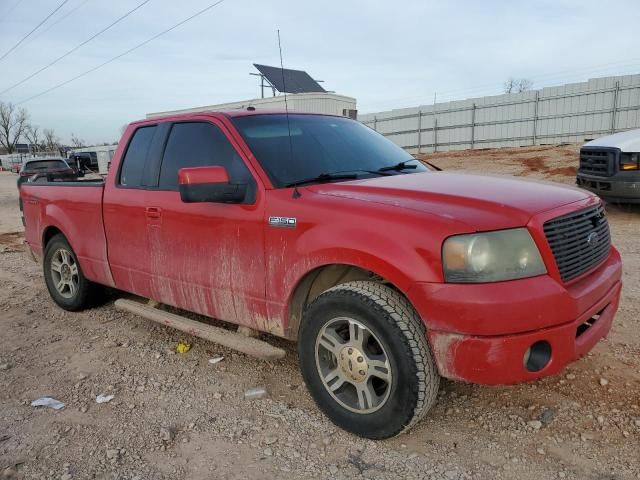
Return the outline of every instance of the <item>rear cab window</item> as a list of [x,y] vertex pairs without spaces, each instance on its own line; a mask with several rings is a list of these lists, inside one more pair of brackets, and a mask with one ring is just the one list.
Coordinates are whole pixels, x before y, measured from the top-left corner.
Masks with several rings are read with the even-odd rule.
[[37,161],[30,161],[25,164],[23,171],[26,172],[32,172],[46,171],[56,169],[62,169],[69,168],[67,164],[62,160],[41,160]]

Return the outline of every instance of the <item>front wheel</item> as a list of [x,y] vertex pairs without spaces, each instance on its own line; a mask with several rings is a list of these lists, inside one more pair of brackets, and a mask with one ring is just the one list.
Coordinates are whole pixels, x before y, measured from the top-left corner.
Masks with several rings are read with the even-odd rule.
[[425,327],[410,303],[398,292],[382,284],[368,281],[356,281],[339,285],[323,293],[306,308],[300,332],[298,347],[302,373],[311,394],[321,410],[338,426],[359,436],[374,439],[382,439],[397,435],[409,429],[422,418],[435,402],[439,386],[439,376],[427,341]]
[[45,282],[52,299],[62,308],[69,311],[77,311],[87,307],[90,299],[93,284],[84,277],[81,267],[73,250],[62,234],[57,234],[50,240],[45,249],[43,265]]

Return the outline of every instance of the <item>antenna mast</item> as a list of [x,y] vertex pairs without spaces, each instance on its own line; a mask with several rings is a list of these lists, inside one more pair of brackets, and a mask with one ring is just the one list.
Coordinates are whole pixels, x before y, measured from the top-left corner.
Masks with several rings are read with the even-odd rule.
[[[284,68],[280,34],[280,30],[277,29],[278,44],[281,67],[282,80],[284,92],[285,112],[287,123],[289,143],[290,162],[293,163],[293,152],[291,132],[289,116],[288,107],[287,96],[287,92],[285,80]],[[293,192],[293,198],[299,198],[301,195],[296,186]]]

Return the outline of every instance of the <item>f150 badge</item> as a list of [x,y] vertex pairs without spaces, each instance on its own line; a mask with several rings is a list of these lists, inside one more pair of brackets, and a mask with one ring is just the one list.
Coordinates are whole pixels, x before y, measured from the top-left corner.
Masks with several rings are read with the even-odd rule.
[[295,228],[297,221],[295,217],[283,217],[271,216],[268,221],[269,225],[275,227],[282,227]]

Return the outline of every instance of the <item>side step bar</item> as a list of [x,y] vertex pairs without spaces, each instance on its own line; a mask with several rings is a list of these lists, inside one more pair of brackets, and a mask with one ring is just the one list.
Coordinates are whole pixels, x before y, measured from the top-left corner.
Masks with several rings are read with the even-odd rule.
[[185,317],[160,310],[152,306],[125,299],[119,299],[114,302],[117,309],[129,312],[150,320],[176,329],[197,337],[205,339],[251,356],[266,360],[274,360],[284,358],[285,350],[273,346],[263,341],[221,328],[205,324]]

